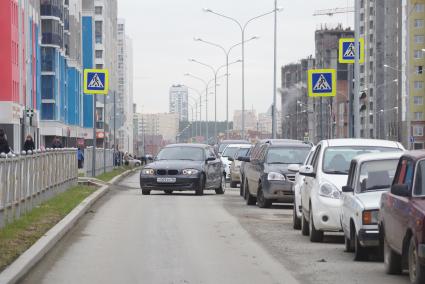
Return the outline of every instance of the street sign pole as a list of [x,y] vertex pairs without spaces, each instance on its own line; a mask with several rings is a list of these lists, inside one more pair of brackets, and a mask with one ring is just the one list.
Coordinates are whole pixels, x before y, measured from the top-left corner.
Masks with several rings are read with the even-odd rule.
[[359,79],[360,75],[360,67],[359,63],[360,59],[359,46],[359,39],[360,35],[359,31],[360,19],[360,0],[355,0],[355,50],[354,55],[355,53],[354,74],[354,94],[353,98],[354,100],[353,104],[354,130],[354,138],[360,138],[360,124],[359,101],[360,83]]
[[96,175],[96,146],[97,142],[96,135],[96,94],[93,94],[93,146],[92,165],[92,177],[95,177]]

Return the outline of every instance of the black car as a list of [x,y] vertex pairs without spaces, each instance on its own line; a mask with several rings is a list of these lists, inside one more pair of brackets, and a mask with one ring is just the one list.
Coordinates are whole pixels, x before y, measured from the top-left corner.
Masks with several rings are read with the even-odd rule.
[[248,205],[254,205],[256,202],[259,207],[264,208],[270,207],[273,202],[293,202],[294,196],[292,187],[295,180],[295,175],[288,171],[288,164],[302,164],[309,152],[311,147],[310,144],[289,142],[278,143],[269,143],[265,142],[255,146],[251,153],[250,157],[243,157],[239,159],[245,161],[243,189],[244,196]]
[[151,191],[156,190],[164,191],[166,194],[170,194],[174,191],[194,191],[198,195],[203,195],[204,191],[208,189],[214,190],[218,194],[223,194],[225,189],[225,181],[222,172],[222,162],[216,155],[212,147],[204,144],[172,144],[161,149],[154,161],[143,168],[140,175],[140,184],[143,195],[149,195]]

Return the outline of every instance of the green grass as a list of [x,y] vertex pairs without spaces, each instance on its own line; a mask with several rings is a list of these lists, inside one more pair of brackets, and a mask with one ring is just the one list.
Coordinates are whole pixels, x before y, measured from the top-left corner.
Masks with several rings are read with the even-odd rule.
[[0,272],[20,255],[24,252],[49,230],[62,219],[79,204],[94,191],[95,187],[83,186],[77,186],[57,195],[51,199],[34,208],[33,210],[12,223],[8,224],[4,228],[0,229]]
[[104,173],[96,177],[96,178],[105,182],[109,182],[111,180],[115,177],[123,173],[128,170],[132,169],[131,167],[127,166],[120,166],[122,167],[113,168],[115,169],[110,172]]

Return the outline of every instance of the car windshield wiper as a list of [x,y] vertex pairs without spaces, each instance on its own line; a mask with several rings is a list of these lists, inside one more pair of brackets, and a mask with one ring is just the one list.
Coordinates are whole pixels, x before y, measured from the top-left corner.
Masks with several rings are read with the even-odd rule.
[[369,187],[364,190],[365,191],[370,191],[374,190],[383,189],[390,188],[390,185],[375,185],[370,187]]
[[333,170],[328,170],[330,171],[325,171],[325,173],[330,174],[339,174],[343,175],[341,174],[345,175],[349,173],[345,171]]

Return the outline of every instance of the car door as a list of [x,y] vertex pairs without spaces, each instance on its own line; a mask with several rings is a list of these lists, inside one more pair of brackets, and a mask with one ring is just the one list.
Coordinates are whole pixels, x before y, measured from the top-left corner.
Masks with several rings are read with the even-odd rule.
[[218,188],[219,187],[221,183],[222,171],[222,164],[221,160],[215,153],[214,148],[210,147],[209,149],[209,153],[210,157],[215,157],[215,159],[213,163],[212,164],[212,172],[213,170],[212,176],[214,187],[214,188]]
[[255,153],[252,160],[249,165],[247,174],[246,174],[248,182],[249,188],[251,194],[256,195],[258,188],[258,182],[260,175],[259,173],[260,163],[261,158],[264,153],[265,147],[266,145],[262,144]]
[[[307,219],[308,221],[309,215],[309,206],[310,196],[312,189],[312,188],[317,182],[316,183],[316,178],[306,176],[305,179],[302,190],[301,189],[302,204],[302,208],[304,215]],[[317,175],[317,167],[320,154],[322,147],[322,145],[318,145],[314,154],[310,165],[308,166],[313,166],[314,170]]]
[[348,186],[355,190],[351,193],[347,192],[342,194],[343,204],[343,208],[341,216],[341,221],[344,232],[346,232],[348,237],[350,234],[350,218],[354,215],[355,207],[355,195],[357,194],[355,191],[358,190],[355,185],[357,180],[357,169],[360,165],[356,161],[352,161],[350,166],[348,178],[347,182],[347,186]]
[[[410,211],[409,208],[409,203],[410,197],[406,197],[389,194],[389,206],[386,206],[387,212],[385,212],[388,217],[384,220],[385,232],[385,236],[390,245],[400,253],[402,250],[404,236],[408,224]],[[414,161],[408,158],[402,158],[399,164],[394,184],[407,184],[410,192],[412,191],[414,170]]]

